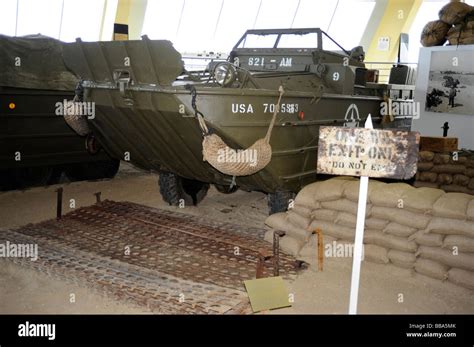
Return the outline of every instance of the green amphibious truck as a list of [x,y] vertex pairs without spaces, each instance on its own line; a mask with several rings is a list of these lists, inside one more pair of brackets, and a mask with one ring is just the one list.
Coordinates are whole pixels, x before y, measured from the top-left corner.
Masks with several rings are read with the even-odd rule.
[[[155,41],[143,36],[142,40],[114,42],[83,42],[79,40],[63,47],[64,63],[82,80],[83,94],[78,96],[82,100],[96,102],[96,118],[87,121],[94,135],[115,158],[128,157],[137,167],[160,172],[160,190],[165,200],[171,204],[197,203],[205,196],[210,184],[214,184],[220,192],[229,193],[239,189],[266,191],[271,213],[286,209],[289,199],[304,186],[317,180],[316,168],[319,127],[323,125],[358,126],[371,114],[376,127],[405,127],[411,115],[381,115],[381,103],[396,95],[403,98],[393,102],[411,103],[413,86],[372,83],[363,61],[364,55],[361,47],[346,51],[320,29],[274,30],[248,30],[235,46],[226,61],[214,62],[204,71],[186,72],[180,55],[169,41]],[[326,44],[337,47],[337,51],[324,50]],[[233,167],[231,161],[238,161]]]
[[86,149],[86,139],[76,134],[66,123],[62,115],[58,114],[58,105],[63,105],[64,100],[71,100],[74,96],[74,90],[78,82],[77,77],[64,66],[60,41],[47,37],[38,35],[27,37],[11,37],[0,35],[0,190],[22,189],[31,186],[57,183],[63,173],[71,180],[109,178],[114,176],[120,164],[119,160],[112,159],[103,151],[92,154]]

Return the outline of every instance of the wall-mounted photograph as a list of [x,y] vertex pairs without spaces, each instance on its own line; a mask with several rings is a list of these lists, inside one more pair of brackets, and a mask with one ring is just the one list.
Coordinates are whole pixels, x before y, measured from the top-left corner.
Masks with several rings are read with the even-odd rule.
[[474,115],[474,64],[472,58],[472,52],[464,51],[432,51],[425,107],[426,111],[431,112],[466,115]]

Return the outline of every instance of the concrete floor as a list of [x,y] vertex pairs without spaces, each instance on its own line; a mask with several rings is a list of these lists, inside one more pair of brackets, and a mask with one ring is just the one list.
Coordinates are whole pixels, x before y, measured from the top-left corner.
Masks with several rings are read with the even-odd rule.
[[[125,163],[115,179],[106,181],[63,183],[65,207],[70,199],[75,199],[76,208],[93,204],[95,200],[94,192],[102,191],[102,199],[124,200],[152,206],[239,224],[246,226],[263,227],[267,212],[266,196],[257,192],[251,193],[240,191],[230,195],[219,194],[213,187],[200,206],[180,209],[168,206],[160,197],[156,175],[138,171]],[[474,300],[473,292],[449,283],[443,283],[396,267],[363,262],[359,295],[359,313],[474,313]],[[20,267],[5,260],[0,260],[0,313],[148,313],[146,309],[115,301],[89,289],[54,279],[40,273]],[[302,314],[347,313],[352,260],[348,258],[330,258],[325,260],[324,272],[318,272],[317,267],[312,265],[292,282],[287,282],[288,291],[294,296],[293,307],[264,313]],[[0,229],[10,228],[55,217],[56,185],[25,190],[0,193]],[[72,293],[76,302],[71,302]],[[68,206],[63,212],[68,212]]]

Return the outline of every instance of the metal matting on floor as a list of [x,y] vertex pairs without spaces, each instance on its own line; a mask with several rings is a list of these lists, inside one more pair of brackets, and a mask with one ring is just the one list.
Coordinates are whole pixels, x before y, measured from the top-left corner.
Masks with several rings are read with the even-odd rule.
[[[115,299],[145,306],[153,312],[162,313],[251,313],[249,302],[242,281],[255,278],[257,265],[263,254],[271,254],[273,247],[262,239],[264,230],[213,221],[180,213],[148,207],[128,202],[117,202],[106,200],[95,205],[78,209],[65,215],[61,219],[26,225],[17,229],[0,232],[0,242],[8,241],[19,244],[38,244],[39,259],[35,261],[25,258],[8,258],[13,261],[56,277],[90,287]],[[302,265],[292,257],[279,253],[279,271],[281,276],[291,279]],[[273,276],[273,260],[266,258],[263,268],[259,270],[264,277]]]

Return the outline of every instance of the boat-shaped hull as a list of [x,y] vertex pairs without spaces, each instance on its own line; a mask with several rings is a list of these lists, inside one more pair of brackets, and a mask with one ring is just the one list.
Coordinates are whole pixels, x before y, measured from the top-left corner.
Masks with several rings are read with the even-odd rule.
[[[202,147],[203,135],[193,112],[190,92],[182,88],[176,89],[170,88],[157,91],[130,91],[128,102],[122,98],[118,89],[91,89],[89,98],[96,103],[96,118],[91,122],[100,141],[113,156],[127,158],[136,165],[145,169],[172,172],[184,177],[217,184],[230,184],[232,177],[222,174],[203,160]],[[296,191],[308,183],[316,180],[316,166],[319,125],[357,125],[357,121],[351,121],[351,105],[356,105],[360,115],[372,114],[379,123],[380,97],[342,97],[338,95],[322,95],[319,99],[310,94],[289,91],[283,95],[281,108],[290,111],[279,113],[271,136],[272,158],[268,166],[256,174],[236,178],[237,184],[244,189],[271,192],[278,190]],[[202,88],[197,90],[196,106],[204,116],[208,127],[234,149],[246,149],[266,134],[278,96],[277,91],[240,90],[238,95],[225,89],[218,90]],[[126,104],[133,99],[133,105]]]

